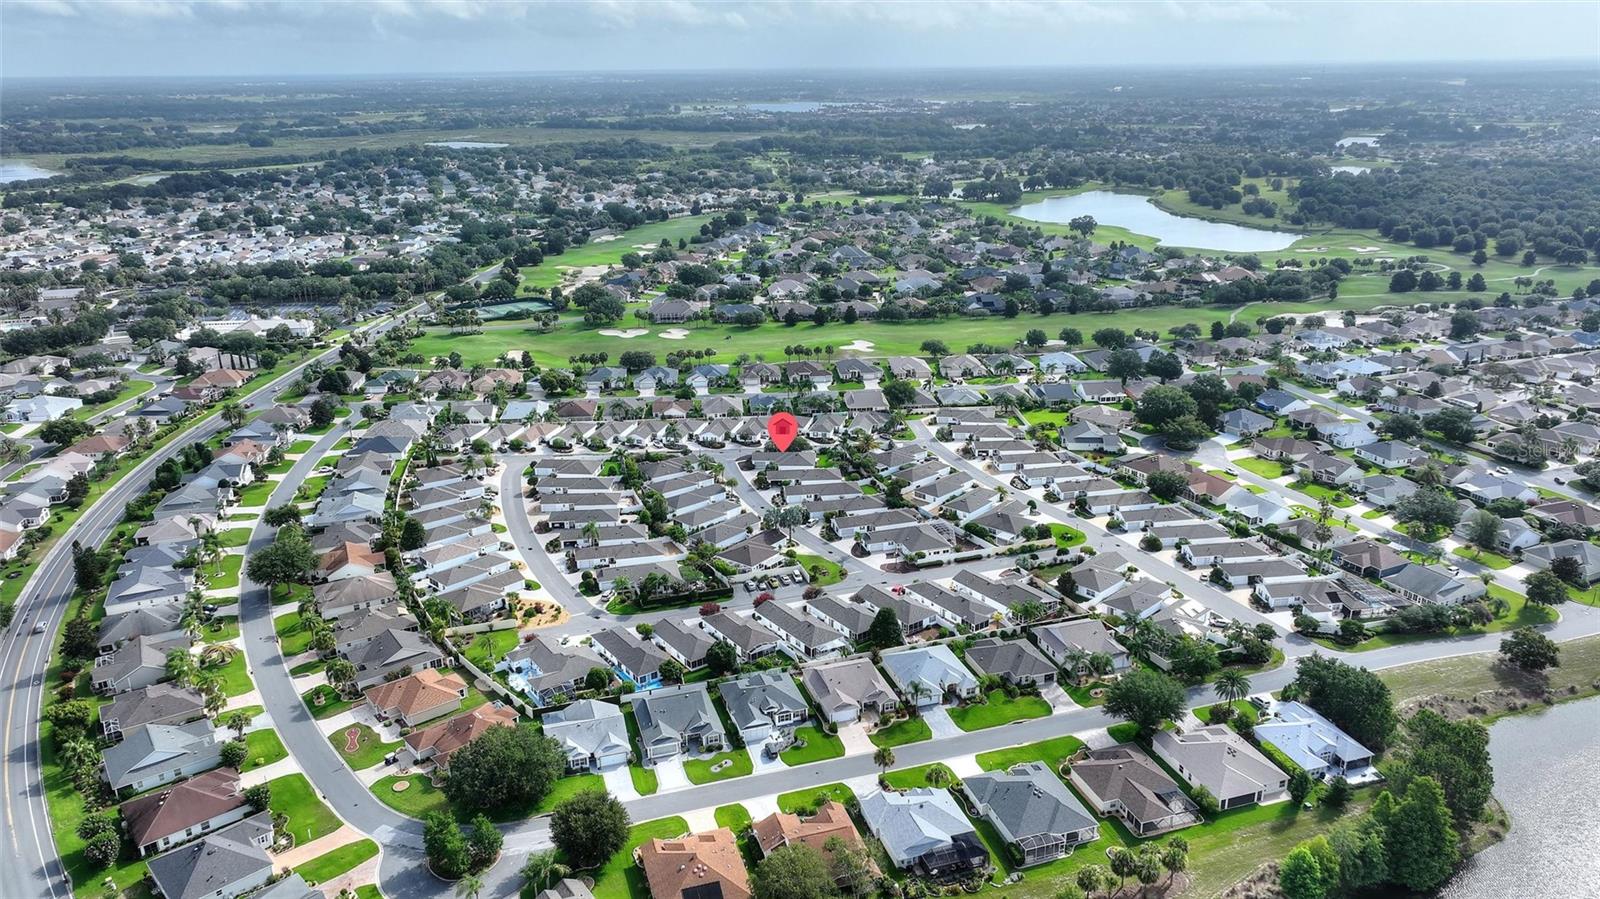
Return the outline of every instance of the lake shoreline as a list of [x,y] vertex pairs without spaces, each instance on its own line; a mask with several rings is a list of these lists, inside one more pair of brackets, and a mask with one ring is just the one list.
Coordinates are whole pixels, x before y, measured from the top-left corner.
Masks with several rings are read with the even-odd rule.
[[1212,253],[1237,254],[1284,252],[1308,238],[1309,234],[1176,212],[1162,204],[1160,195],[1150,191],[1095,188],[1074,194],[1049,196],[1020,204],[1007,211],[1012,218],[1035,224],[1065,225],[1078,216],[1090,216],[1096,223],[1153,239],[1160,245]]

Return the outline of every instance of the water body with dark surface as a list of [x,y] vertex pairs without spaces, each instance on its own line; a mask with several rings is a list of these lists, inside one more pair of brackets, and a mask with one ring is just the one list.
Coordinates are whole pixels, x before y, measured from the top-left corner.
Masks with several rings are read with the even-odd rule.
[[1533,896],[1542,899],[1593,899],[1600,896],[1600,697],[1558,705],[1541,713],[1503,718],[1492,726],[1490,748],[1496,781],[1494,793],[1511,817],[1512,828],[1505,840],[1472,857],[1440,892],[1439,899],[1514,899]]
[[1073,195],[1053,197],[1012,209],[1011,214],[1028,220],[1064,224],[1077,216],[1090,215],[1099,224],[1125,228],[1136,233],[1157,238],[1162,245],[1228,252],[1264,252],[1285,250],[1304,235],[1290,232],[1267,230],[1173,214],[1155,205],[1149,197],[1139,194],[1096,190]]

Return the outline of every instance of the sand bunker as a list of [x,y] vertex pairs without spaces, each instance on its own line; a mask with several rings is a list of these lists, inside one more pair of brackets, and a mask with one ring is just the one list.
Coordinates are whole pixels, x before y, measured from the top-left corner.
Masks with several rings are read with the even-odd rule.
[[875,342],[857,339],[848,344],[839,347],[840,351],[851,352],[869,352],[875,348]]
[[1382,251],[1382,247],[1372,246],[1367,246],[1355,247],[1353,246],[1348,248],[1353,252],[1364,253],[1373,253]]
[[601,329],[597,333],[602,336],[615,337],[623,339],[631,339],[649,334],[648,329],[637,328],[624,330],[614,329]]
[[691,334],[688,330],[680,328],[672,328],[661,332],[659,336],[664,339],[673,340],[684,340]]

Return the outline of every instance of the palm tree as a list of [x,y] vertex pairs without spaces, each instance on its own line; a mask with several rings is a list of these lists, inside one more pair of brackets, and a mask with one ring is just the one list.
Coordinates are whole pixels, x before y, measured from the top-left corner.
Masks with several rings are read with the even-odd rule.
[[936,764],[928,769],[925,775],[925,781],[930,787],[939,788],[943,788],[949,785],[950,781],[950,771],[941,764]]
[[1086,669],[1090,654],[1086,650],[1076,647],[1072,647],[1065,651],[1064,667],[1072,678],[1075,684],[1081,683],[1082,675]]
[[895,755],[891,747],[884,746],[877,749],[873,755],[874,764],[880,768],[883,774],[886,774],[889,768],[893,766],[895,762]]
[[477,874],[468,874],[457,884],[457,894],[467,899],[478,899],[484,885],[482,877]]
[[1230,703],[1240,700],[1249,695],[1251,685],[1248,677],[1238,670],[1223,670],[1217,677],[1213,685],[1216,694],[1223,700]]
[[553,882],[561,880],[570,874],[570,868],[558,860],[554,851],[547,851],[531,853],[521,869],[521,873],[529,887],[535,891],[542,891]]

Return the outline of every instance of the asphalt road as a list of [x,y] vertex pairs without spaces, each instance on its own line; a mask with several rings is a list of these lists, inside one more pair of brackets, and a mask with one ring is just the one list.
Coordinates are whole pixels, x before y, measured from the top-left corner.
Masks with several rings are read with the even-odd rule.
[[[0,789],[5,796],[0,808],[0,825],[7,833],[9,860],[0,867],[0,896],[61,899],[72,894],[54,846],[41,779],[38,724],[43,692],[43,674],[50,660],[75,583],[70,558],[72,542],[99,546],[121,520],[125,507],[145,489],[156,468],[195,440],[207,440],[227,427],[219,414],[146,458],[99,498],[51,548],[18,598],[16,619],[0,638],[0,732],[3,736],[3,764],[0,768]],[[315,356],[247,395],[243,401],[258,405],[276,399],[305,366],[337,355],[336,347]],[[367,327],[376,334],[394,326],[391,319]],[[45,624],[45,634],[31,634],[35,621]]]

